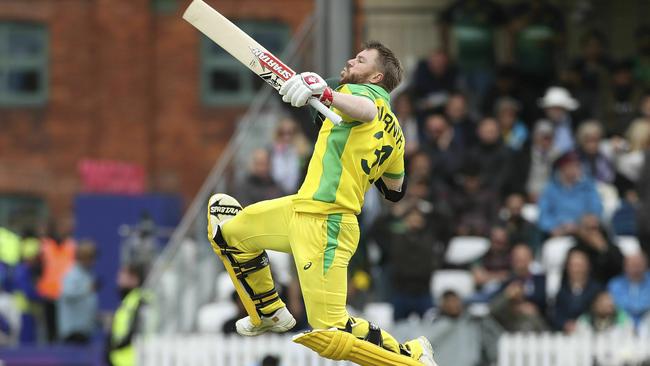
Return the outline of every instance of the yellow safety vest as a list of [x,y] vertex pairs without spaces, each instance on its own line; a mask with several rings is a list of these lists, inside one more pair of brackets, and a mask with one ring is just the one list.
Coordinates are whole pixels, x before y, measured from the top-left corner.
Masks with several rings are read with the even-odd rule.
[[14,266],[18,264],[21,258],[21,254],[20,237],[16,234],[6,228],[0,227],[0,260],[10,266]]
[[[118,344],[123,341],[125,337],[129,334],[130,328],[137,311],[138,307],[143,299],[143,294],[139,287],[130,291],[124,299],[115,313],[112,326],[111,340],[111,344]],[[110,359],[113,366],[131,366],[135,365],[135,351],[130,343],[128,346],[110,351]]]

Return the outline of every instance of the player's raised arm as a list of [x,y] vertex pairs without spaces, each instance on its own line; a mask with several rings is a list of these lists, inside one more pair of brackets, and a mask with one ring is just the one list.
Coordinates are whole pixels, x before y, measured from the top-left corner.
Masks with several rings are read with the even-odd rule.
[[286,82],[279,91],[282,96],[284,101],[295,107],[300,107],[305,105],[310,97],[316,98],[328,107],[333,106],[346,115],[357,121],[364,122],[370,122],[375,118],[377,111],[375,104],[368,98],[347,94],[337,92],[328,87],[324,79],[316,73],[310,72],[305,72],[295,75]]

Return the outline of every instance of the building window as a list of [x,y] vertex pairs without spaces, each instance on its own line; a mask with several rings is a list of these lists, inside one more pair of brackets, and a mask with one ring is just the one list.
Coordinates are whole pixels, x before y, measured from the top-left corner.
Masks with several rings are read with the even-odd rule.
[[[201,35],[201,96],[204,104],[213,106],[246,104],[251,101],[256,91],[264,83],[259,77],[208,38]],[[290,38],[290,32],[288,26],[282,23],[265,21],[241,21],[235,23],[243,30],[273,54],[280,56]]]
[[0,22],[0,105],[6,106],[39,105],[44,104],[47,98],[48,80],[47,74],[48,60],[48,35],[45,26],[39,24],[16,22]]

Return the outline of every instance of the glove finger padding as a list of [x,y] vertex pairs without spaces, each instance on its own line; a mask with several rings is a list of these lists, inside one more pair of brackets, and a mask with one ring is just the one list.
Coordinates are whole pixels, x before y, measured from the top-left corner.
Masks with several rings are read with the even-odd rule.
[[308,87],[303,86],[300,88],[298,88],[292,97],[292,105],[295,107],[300,107],[304,106],[307,102],[308,98],[312,96],[312,92],[311,91]]
[[293,76],[283,84],[279,91],[279,94],[283,96],[287,94],[291,87],[293,86],[297,83],[301,84],[302,82],[300,75],[297,74]]
[[305,88],[301,81],[299,79],[298,82],[294,83],[291,85],[289,87],[286,91],[285,90],[286,94],[283,98],[283,102],[284,101],[293,105],[293,101],[295,96],[299,89],[304,88]]

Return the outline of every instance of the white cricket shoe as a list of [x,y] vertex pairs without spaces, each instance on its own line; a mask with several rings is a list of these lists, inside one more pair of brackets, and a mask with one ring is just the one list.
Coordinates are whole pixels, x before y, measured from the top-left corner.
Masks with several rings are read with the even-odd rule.
[[295,327],[296,321],[286,307],[278,309],[273,315],[267,317],[263,316],[261,317],[262,323],[258,326],[254,326],[251,321],[249,316],[241,319],[236,322],[236,330],[240,335],[247,336],[256,336],[265,333],[269,331],[277,333],[283,333]]
[[422,364],[428,366],[438,366],[433,357],[433,350],[432,346],[426,337],[421,336],[416,339],[420,344],[422,346],[423,352],[419,359]]

